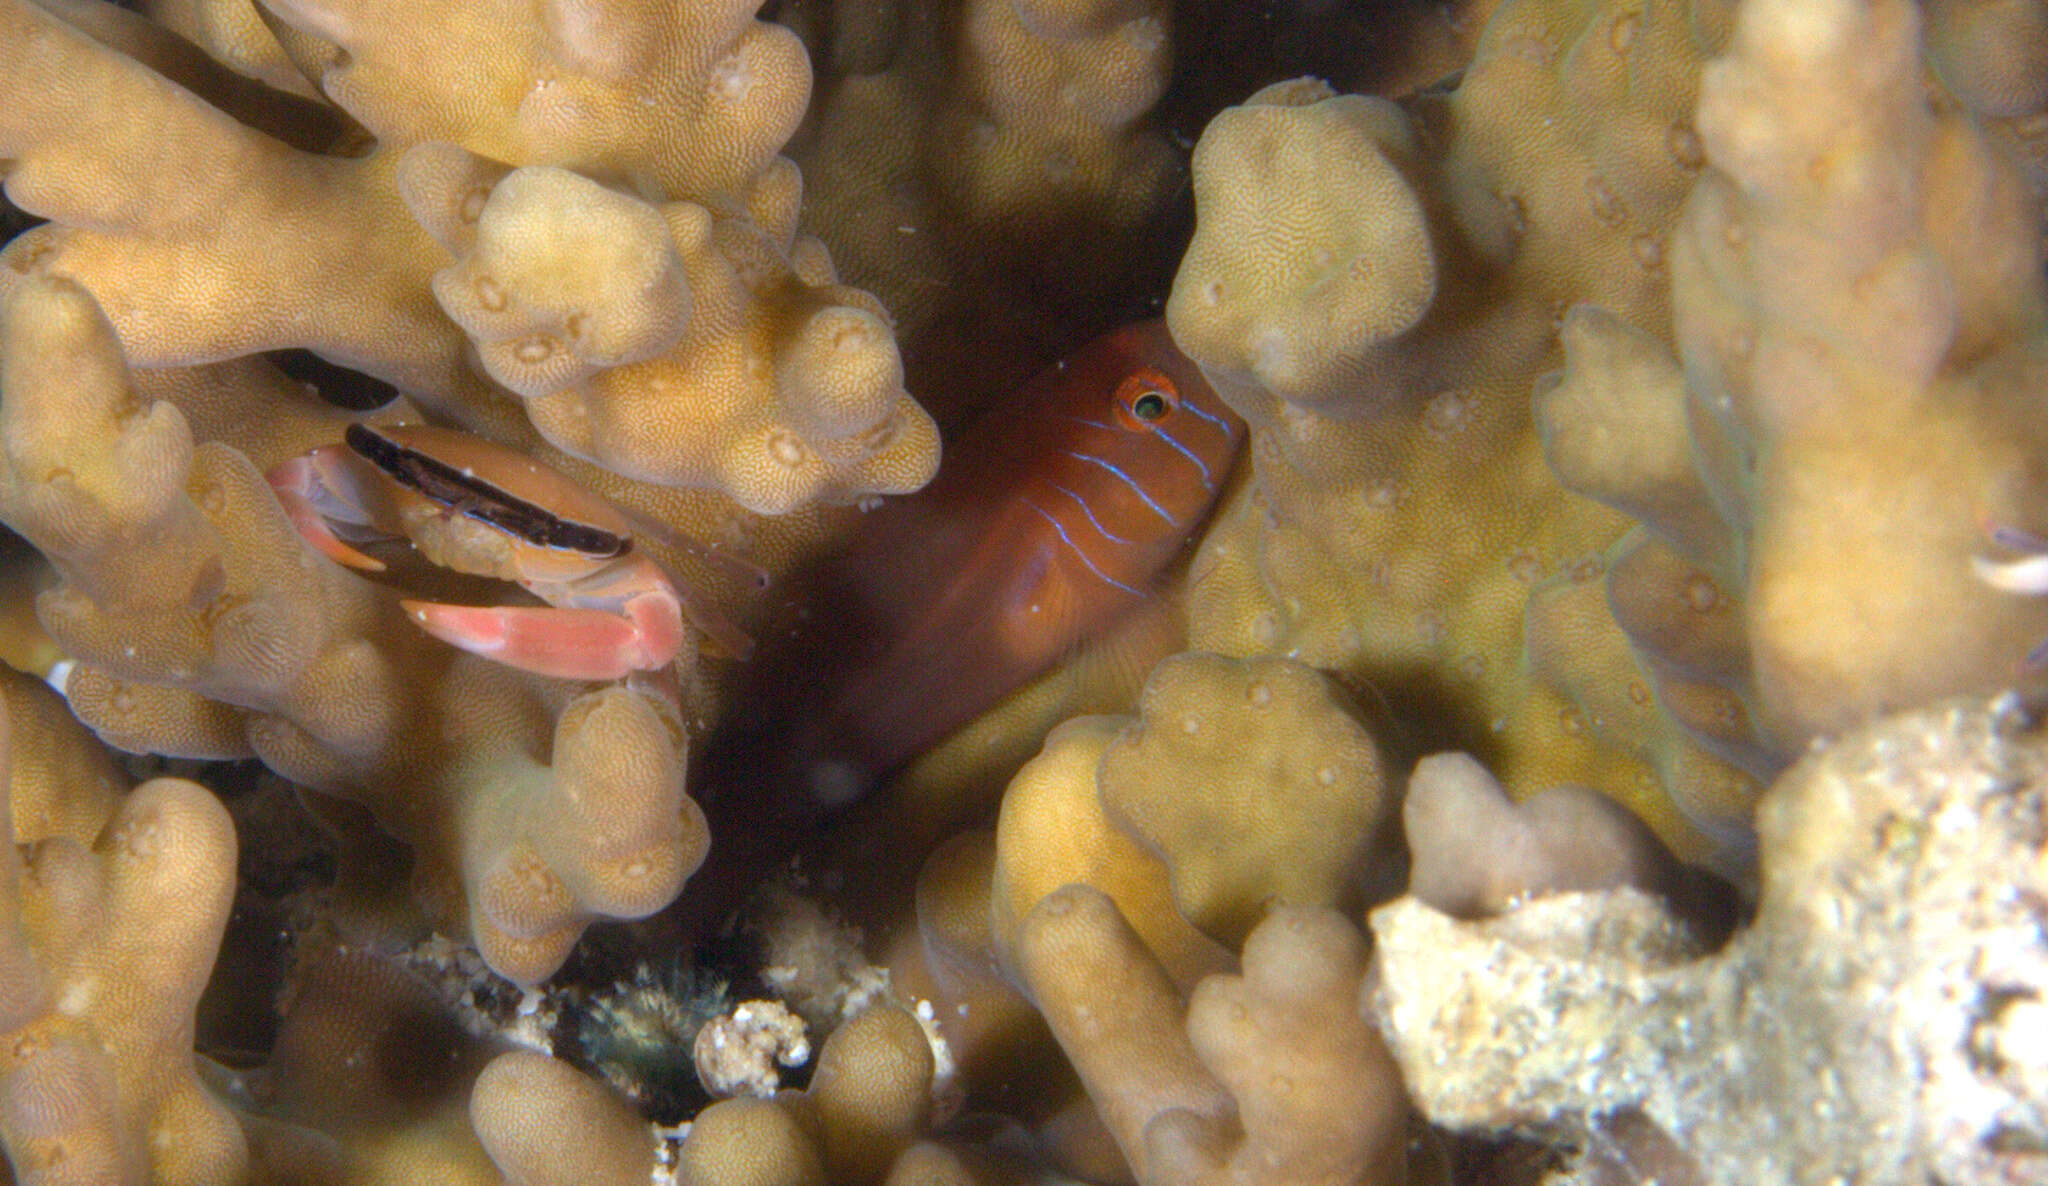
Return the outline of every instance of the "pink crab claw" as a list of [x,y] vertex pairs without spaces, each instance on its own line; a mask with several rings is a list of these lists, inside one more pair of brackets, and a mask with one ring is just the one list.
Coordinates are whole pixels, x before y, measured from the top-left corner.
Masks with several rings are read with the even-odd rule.
[[752,641],[692,584],[677,579],[634,540],[634,528],[757,584],[765,582],[766,572],[713,546],[680,538],[672,527],[611,503],[561,472],[512,449],[454,430],[421,425],[351,423],[341,444],[323,446],[274,468],[268,477],[295,528],[319,551],[342,564],[377,572],[386,566],[344,541],[378,536],[408,542],[424,560],[455,571],[515,582],[551,608],[494,608],[405,601],[408,614],[426,631],[462,649],[537,673],[583,680],[612,680],[672,663],[686,640],[685,624],[704,634],[711,650],[743,659]]
[[380,572],[387,569],[384,563],[357,550],[334,534],[316,498],[324,489],[324,482],[315,454],[290,459],[271,468],[265,475],[279,503],[297,532],[305,541],[330,559],[345,566],[363,571]]
[[617,613],[594,609],[523,607],[471,607],[405,600],[401,606],[424,631],[460,649],[541,675],[580,680],[617,680],[637,672],[662,668],[675,659],[683,640],[681,611],[675,599],[651,592],[627,599]]

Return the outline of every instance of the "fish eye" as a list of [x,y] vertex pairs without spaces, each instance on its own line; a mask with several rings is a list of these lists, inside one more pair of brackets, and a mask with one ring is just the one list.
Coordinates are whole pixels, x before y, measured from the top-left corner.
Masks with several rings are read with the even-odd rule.
[[1179,394],[1171,378],[1152,367],[1139,367],[1124,376],[1111,395],[1109,409],[1116,424],[1126,431],[1153,431],[1151,426],[1169,417],[1179,407]]

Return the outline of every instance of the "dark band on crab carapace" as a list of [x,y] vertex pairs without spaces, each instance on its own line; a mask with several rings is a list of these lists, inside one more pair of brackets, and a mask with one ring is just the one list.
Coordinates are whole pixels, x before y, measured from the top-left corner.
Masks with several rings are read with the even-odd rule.
[[631,539],[596,526],[566,519],[463,470],[405,446],[364,423],[351,423],[344,434],[348,447],[397,482],[434,503],[508,533],[538,547],[568,550],[599,558],[615,558],[631,550]]

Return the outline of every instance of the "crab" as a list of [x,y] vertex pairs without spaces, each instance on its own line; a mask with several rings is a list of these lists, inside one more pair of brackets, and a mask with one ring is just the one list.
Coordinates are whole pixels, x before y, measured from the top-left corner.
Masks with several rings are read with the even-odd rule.
[[[458,572],[513,581],[547,604],[543,607],[450,605],[406,598],[401,605],[423,631],[461,649],[537,674],[583,680],[614,680],[667,668],[687,642],[685,622],[737,658],[751,647],[747,637],[635,544],[635,534],[661,529],[586,489],[562,472],[503,446],[457,430],[420,425],[374,426],[355,422],[347,428],[343,444],[323,446],[274,467],[266,476],[299,534],[327,557],[356,570],[381,573],[387,566],[348,542],[403,537],[429,562]],[[729,556],[696,546],[692,549],[759,582],[760,571]]]

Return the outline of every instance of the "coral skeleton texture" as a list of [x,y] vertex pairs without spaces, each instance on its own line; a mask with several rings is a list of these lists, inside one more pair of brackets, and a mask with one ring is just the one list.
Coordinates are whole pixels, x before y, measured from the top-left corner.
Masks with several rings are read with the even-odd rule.
[[[60,1184],[851,1184],[2010,1183],[2048,1181],[2048,955],[2043,949],[2048,584],[2048,6],[2034,0],[413,0],[0,0],[0,820],[0,1141],[10,1182]],[[679,650],[618,681],[558,678],[642,613],[651,581]],[[483,561],[436,566],[457,531]]]

